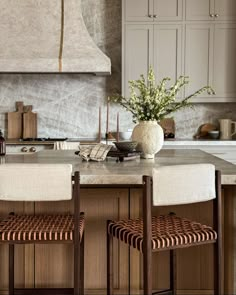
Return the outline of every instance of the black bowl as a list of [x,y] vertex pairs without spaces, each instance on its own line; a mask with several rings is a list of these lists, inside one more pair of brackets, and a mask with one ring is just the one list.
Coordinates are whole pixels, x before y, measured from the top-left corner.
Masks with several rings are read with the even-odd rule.
[[114,142],[115,145],[118,150],[122,151],[133,152],[136,148],[138,144],[138,142],[134,141],[123,141],[119,142]]

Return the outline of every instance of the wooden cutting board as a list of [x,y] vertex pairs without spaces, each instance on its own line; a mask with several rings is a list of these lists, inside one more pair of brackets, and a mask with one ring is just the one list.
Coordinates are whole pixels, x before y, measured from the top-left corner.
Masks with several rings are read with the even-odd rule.
[[16,102],[16,112],[9,112],[7,113],[8,125],[8,136],[6,136],[10,139],[17,139],[22,138],[22,127],[23,119],[22,121],[23,107],[23,102]]
[[32,112],[32,105],[30,105],[24,107],[23,120],[23,138],[37,138],[37,113]]
[[217,130],[217,126],[213,124],[209,123],[205,123],[205,124],[200,125],[197,132],[194,136],[196,139],[202,139],[207,138],[209,137],[208,132],[210,131]]

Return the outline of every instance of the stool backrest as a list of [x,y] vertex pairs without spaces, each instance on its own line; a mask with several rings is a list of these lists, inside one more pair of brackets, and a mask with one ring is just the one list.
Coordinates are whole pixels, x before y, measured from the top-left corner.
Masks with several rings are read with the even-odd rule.
[[182,165],[164,166],[153,170],[153,175],[152,179],[153,183],[153,206],[186,204],[207,201],[216,198],[215,181],[215,166],[211,164],[194,164],[192,165]]
[[68,200],[72,199],[72,164],[2,164],[0,167],[0,200],[13,201],[53,201]]

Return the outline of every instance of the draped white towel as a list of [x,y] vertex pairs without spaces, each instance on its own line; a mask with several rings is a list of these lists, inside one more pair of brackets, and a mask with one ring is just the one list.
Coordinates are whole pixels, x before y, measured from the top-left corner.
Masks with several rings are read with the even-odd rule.
[[80,145],[80,143],[78,142],[70,142],[62,141],[58,141],[54,143],[54,150],[78,150]]
[[68,200],[72,198],[72,164],[2,164],[0,167],[0,199],[8,201],[51,201]]
[[153,169],[153,205],[156,206],[167,205],[186,204],[190,203],[201,202],[213,199],[216,197],[215,186],[215,169],[214,165],[210,164],[194,164],[192,165],[183,165],[165,166],[158,168]]

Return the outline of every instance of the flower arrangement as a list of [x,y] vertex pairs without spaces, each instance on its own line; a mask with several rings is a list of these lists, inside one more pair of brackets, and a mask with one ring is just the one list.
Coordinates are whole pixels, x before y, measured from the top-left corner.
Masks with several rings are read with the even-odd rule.
[[167,83],[171,79],[167,77],[161,80],[159,84],[156,84],[155,76],[154,72],[151,67],[148,72],[147,81],[145,80],[144,75],[141,75],[139,80],[133,80],[129,81],[130,95],[129,99],[118,94],[115,95],[109,98],[110,100],[118,103],[122,106],[128,111],[132,112],[134,124],[138,121],[156,121],[158,122],[170,114],[180,109],[193,106],[190,99],[206,91],[210,95],[215,94],[213,89],[209,86],[203,87],[192,94],[186,97],[180,101],[176,101],[177,95],[184,86],[189,83],[188,77],[184,76],[180,76],[174,84],[168,88]]

